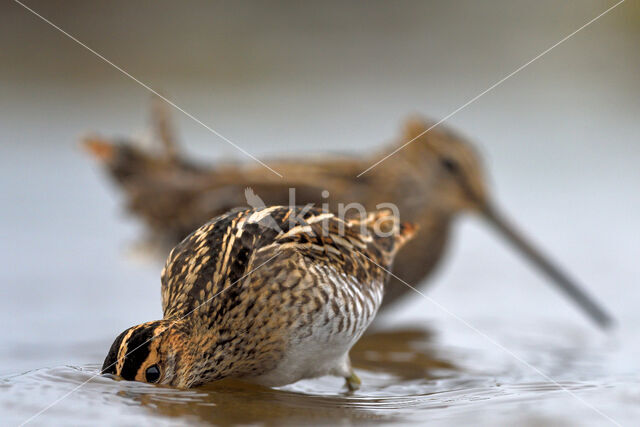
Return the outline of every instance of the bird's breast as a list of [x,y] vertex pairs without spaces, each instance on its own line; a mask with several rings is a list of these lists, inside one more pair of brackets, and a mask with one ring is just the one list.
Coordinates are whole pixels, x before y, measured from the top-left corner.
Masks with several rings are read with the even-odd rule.
[[315,283],[318,297],[324,302],[319,306],[315,305],[306,307],[304,303],[296,309],[292,308],[298,318],[292,327],[288,329],[288,342],[279,364],[272,370],[255,379],[259,383],[269,386],[276,386],[290,383],[303,379],[338,373],[342,375],[348,360],[348,352],[372,322],[382,301],[384,285],[382,281],[365,284],[360,283],[353,277],[342,273],[332,266],[319,265],[313,267],[308,271],[316,278]]

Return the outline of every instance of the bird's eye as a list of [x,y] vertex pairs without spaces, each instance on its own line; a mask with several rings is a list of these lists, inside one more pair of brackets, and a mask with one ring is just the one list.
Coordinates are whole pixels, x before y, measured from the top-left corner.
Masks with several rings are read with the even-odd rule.
[[145,374],[146,381],[150,383],[155,383],[159,380],[160,376],[160,371],[157,365],[152,365],[146,369]]
[[441,159],[441,163],[444,168],[451,173],[457,173],[459,169],[459,167],[456,161],[450,158],[446,157],[445,157]]

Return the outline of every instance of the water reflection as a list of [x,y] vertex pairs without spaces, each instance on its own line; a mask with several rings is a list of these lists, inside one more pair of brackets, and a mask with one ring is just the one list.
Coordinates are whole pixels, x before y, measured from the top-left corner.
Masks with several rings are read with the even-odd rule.
[[[345,390],[341,379],[329,378],[302,382],[278,389],[272,389],[230,380],[223,381],[176,395],[172,393],[129,390],[122,395],[138,401],[150,411],[165,416],[185,418],[195,417],[201,421],[219,424],[269,423],[326,423],[333,424],[356,422],[392,421],[398,414],[388,409],[405,406],[416,397],[409,397],[417,384],[424,384],[442,374],[455,369],[453,364],[436,356],[430,341],[432,336],[431,331],[416,329],[377,332],[366,335],[351,352],[354,366],[362,373],[363,388],[354,394]],[[398,388],[391,394],[384,390],[389,387]],[[386,397],[393,397],[385,406]]]
[[392,374],[402,380],[415,380],[441,377],[447,371],[457,370],[455,365],[438,354],[433,342],[433,331],[425,329],[414,328],[385,331],[379,331],[365,335],[356,345],[351,352],[352,361],[356,368],[364,369],[369,371]]
[[[568,405],[579,405],[573,409],[586,411],[586,420],[593,416],[593,411],[566,392],[577,393],[589,400],[589,393],[600,392],[599,401],[605,403],[609,385],[605,380],[584,382],[563,379],[560,383],[540,380],[540,376],[516,364],[491,372],[478,352],[447,349],[428,329],[405,328],[396,330],[378,331],[365,335],[352,351],[352,360],[363,382],[362,388],[354,393],[347,392],[342,379],[330,377],[304,381],[283,388],[271,389],[237,381],[227,380],[190,390],[181,390],[135,382],[117,381],[97,374],[100,365],[91,365],[80,368],[68,366],[41,369],[0,379],[0,407],[11,407],[15,419],[2,421],[21,423],[40,410],[73,391],[38,419],[46,423],[64,422],[71,416],[79,423],[90,423],[98,417],[107,423],[180,425],[189,422],[204,424],[345,424],[403,422],[475,422],[490,406],[493,415],[508,412],[509,405],[535,407],[533,419],[530,411],[523,425],[537,425],[547,415],[565,411]],[[594,361],[587,348],[573,348],[573,353],[584,355],[579,362],[567,365],[563,346],[544,345],[546,350],[528,348],[527,358],[543,354],[547,360],[543,369],[550,371],[568,370],[574,374],[594,371]],[[470,359],[484,367],[479,371],[458,367]]]

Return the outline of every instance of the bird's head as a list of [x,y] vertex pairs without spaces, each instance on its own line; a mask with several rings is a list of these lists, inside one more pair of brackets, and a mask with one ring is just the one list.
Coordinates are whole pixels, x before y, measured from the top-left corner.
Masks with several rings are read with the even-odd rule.
[[405,139],[397,153],[401,164],[409,166],[412,181],[420,187],[422,198],[417,199],[427,212],[436,210],[448,216],[461,211],[471,211],[476,212],[504,237],[534,265],[586,310],[589,315],[603,328],[611,324],[609,315],[584,293],[578,285],[556,266],[552,260],[533,245],[500,211],[489,196],[480,160],[471,146],[460,137],[443,127],[427,124],[423,121],[412,119],[406,124]]
[[101,370],[102,374],[110,374],[125,380],[167,385],[183,388],[191,387],[196,379],[190,372],[189,341],[182,324],[165,320],[159,320],[141,324],[127,329],[116,338],[105,359]]
[[191,322],[191,320],[160,320],[144,323],[127,329],[116,338],[111,347],[101,369],[101,374],[109,374],[120,379],[165,385],[184,389],[194,387],[230,376],[242,365],[235,341],[220,335],[204,324]]
[[433,127],[424,121],[416,118],[407,121],[404,134],[400,146],[408,144],[398,151],[398,166],[402,168],[403,163],[410,171],[410,175],[417,184],[420,197],[424,204],[448,214],[466,210],[481,210],[488,202],[488,196],[483,168],[479,157],[474,148],[462,138],[448,130],[439,126]]

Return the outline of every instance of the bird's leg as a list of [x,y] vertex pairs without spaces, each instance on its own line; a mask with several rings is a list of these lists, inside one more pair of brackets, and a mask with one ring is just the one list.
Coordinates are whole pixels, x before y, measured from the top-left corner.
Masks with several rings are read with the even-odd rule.
[[354,391],[359,389],[361,385],[361,380],[353,370],[352,370],[350,375],[347,377],[345,377],[347,387],[348,387],[349,391]]
[[352,392],[359,389],[361,384],[361,380],[360,379],[355,372],[353,368],[348,354],[346,354],[335,362],[337,363],[329,373],[333,375],[345,377],[345,382],[349,392]]

